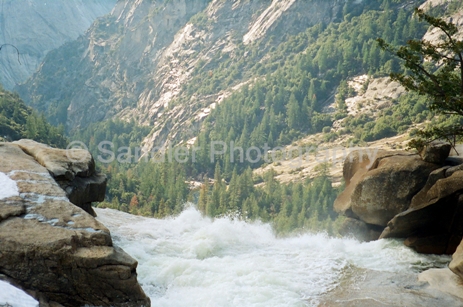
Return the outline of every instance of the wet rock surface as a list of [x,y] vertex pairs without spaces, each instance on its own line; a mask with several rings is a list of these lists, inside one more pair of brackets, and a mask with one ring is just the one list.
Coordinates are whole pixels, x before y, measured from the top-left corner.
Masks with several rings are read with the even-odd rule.
[[[335,289],[327,294],[319,304],[320,307],[373,307],[396,306],[416,306],[424,307],[447,306],[457,307],[463,305],[463,299],[446,293],[439,288],[430,285],[428,280],[425,278],[418,280],[418,274],[413,274],[384,272],[380,272],[371,270],[365,270],[354,268],[350,274],[346,274],[342,283]],[[456,286],[452,283],[456,289],[463,292],[463,286]]]
[[421,282],[425,282],[429,284],[431,288],[450,294],[463,300],[463,280],[458,276],[452,273],[452,271],[447,268],[441,269],[435,268],[423,272],[419,274],[418,279]]
[[[463,241],[462,241],[455,252],[452,256],[452,260],[449,266],[450,270],[462,279],[463,279]],[[463,284],[463,280],[461,280],[461,284]],[[463,296],[463,292],[462,290],[462,294]]]

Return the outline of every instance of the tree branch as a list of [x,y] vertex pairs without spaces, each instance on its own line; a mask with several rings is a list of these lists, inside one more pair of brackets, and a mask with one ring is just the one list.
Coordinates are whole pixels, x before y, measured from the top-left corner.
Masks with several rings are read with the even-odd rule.
[[[462,51],[460,51],[455,41],[450,33],[445,29],[444,25],[440,22],[431,23],[428,19],[425,18],[426,20],[427,21],[442,31],[446,35],[449,40],[449,41],[452,46],[451,50],[452,49],[459,58],[460,68],[460,78],[461,76],[460,92],[463,96],[463,56]],[[416,11],[420,17],[422,16],[426,17],[426,16],[422,10],[417,9]]]
[[20,55],[19,51],[17,47],[11,44],[5,43],[7,44],[2,44],[0,47],[0,52],[1,50],[4,46],[10,46],[16,49],[18,60],[19,64],[22,65],[20,61]]

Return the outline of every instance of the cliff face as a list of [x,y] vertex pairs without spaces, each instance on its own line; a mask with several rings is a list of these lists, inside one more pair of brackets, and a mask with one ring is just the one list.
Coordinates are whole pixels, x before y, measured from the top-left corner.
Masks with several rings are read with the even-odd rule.
[[286,35],[294,35],[317,23],[327,23],[340,17],[345,0],[320,1],[293,0],[277,1],[187,0],[164,1],[139,0],[135,1],[120,1],[110,15],[97,20],[85,36],[50,53],[34,77],[17,89],[26,101],[43,110],[59,108],[67,110],[61,120],[66,121],[68,129],[84,127],[91,123],[115,117],[134,119],[140,124],[153,126],[152,133],[145,141],[147,148],[163,145],[170,140],[185,141],[194,136],[199,124],[212,107],[240,85],[255,80],[243,72],[226,88],[216,88],[205,94],[192,92],[187,89],[200,81],[193,76],[215,69],[229,60],[246,62],[247,53],[241,54],[242,46],[250,46],[259,51],[259,60],[265,60],[265,56],[272,47],[278,46]]
[[7,0],[2,2],[0,17],[0,44],[6,43],[15,45],[20,53],[20,64],[15,49],[11,47],[4,47],[0,53],[0,68],[2,72],[0,76],[0,82],[6,89],[11,89],[17,84],[23,82],[32,75],[44,58],[47,52],[60,46],[67,41],[75,40],[78,36],[83,34],[97,17],[107,14],[114,6],[117,0],[92,0],[88,1],[80,0],[54,1],[26,0],[21,1]]

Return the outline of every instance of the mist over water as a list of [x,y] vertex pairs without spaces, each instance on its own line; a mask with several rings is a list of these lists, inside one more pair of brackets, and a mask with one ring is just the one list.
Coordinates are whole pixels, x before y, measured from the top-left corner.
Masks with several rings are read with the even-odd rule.
[[386,272],[410,272],[411,275],[424,269],[448,262],[449,258],[445,256],[430,256],[417,254],[396,240],[381,240],[368,243],[361,243],[352,239],[330,238],[322,234],[308,234],[285,238],[276,238],[270,225],[258,222],[252,223],[226,218],[212,220],[204,217],[195,208],[189,207],[176,218],[160,219],[140,217],[109,209],[97,209],[98,219],[110,229],[115,243],[139,261],[138,272],[138,279],[146,293],[151,298],[152,306],[266,306],[316,306],[324,294],[336,287],[348,269],[354,267]]

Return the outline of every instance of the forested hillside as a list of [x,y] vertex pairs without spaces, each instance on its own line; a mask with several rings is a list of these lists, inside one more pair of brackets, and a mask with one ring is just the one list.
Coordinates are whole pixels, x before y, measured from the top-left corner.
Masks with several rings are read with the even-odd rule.
[[64,126],[56,127],[49,124],[44,115],[40,115],[30,107],[26,106],[16,93],[14,93],[4,90],[0,85],[0,138],[4,141],[12,141],[24,138],[34,139],[35,140],[58,147],[64,147],[68,144],[65,135]]
[[[383,1],[383,9],[367,11],[359,16],[348,15],[342,23],[332,23],[326,27],[315,27],[293,38],[282,46],[275,56],[283,61],[283,65],[274,71],[265,65],[260,65],[259,70],[270,72],[251,87],[246,86],[219,105],[206,120],[199,138],[200,146],[210,140],[224,140],[227,144],[231,141],[244,148],[255,146],[262,148],[266,142],[271,148],[288,144],[305,135],[320,132],[325,128],[330,130],[334,120],[346,119],[344,125],[349,129],[349,121],[344,102],[347,89],[342,81],[354,76],[365,74],[372,76],[385,76],[390,70],[399,65],[397,60],[379,49],[375,41],[376,37],[384,37],[394,44],[402,44],[409,38],[421,37],[426,29],[405,10],[392,10],[387,1]],[[383,121],[379,121],[367,131],[378,131],[377,135],[370,135],[362,132],[360,138],[368,140],[389,136],[397,131],[397,126],[404,123],[386,117],[390,131],[380,131],[385,128]],[[332,99],[337,90],[338,95],[336,113],[332,114],[323,112],[323,107]],[[304,51],[293,57],[285,58],[285,48],[292,50],[299,48]],[[360,130],[368,122],[374,123],[371,118],[366,118],[361,122],[351,125],[353,129]],[[223,165],[227,173],[230,174],[230,165]],[[223,161],[230,161],[230,156],[224,156]],[[403,111],[399,116],[407,116]],[[348,133],[346,128],[342,133]],[[269,61],[269,65],[275,61]]]

